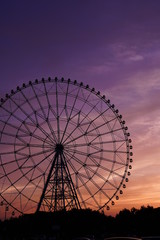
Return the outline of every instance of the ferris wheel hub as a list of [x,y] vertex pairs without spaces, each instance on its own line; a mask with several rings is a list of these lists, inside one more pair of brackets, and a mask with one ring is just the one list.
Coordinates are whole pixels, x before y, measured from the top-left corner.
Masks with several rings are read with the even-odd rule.
[[56,145],[55,149],[56,153],[63,153],[64,147],[61,143],[60,143],[56,144]]

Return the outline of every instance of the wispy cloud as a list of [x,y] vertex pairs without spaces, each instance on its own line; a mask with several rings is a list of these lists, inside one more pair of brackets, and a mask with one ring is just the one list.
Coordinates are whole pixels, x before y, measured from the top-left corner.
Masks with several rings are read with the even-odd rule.
[[140,55],[136,55],[129,57],[129,60],[134,61],[140,61],[144,59],[144,57]]

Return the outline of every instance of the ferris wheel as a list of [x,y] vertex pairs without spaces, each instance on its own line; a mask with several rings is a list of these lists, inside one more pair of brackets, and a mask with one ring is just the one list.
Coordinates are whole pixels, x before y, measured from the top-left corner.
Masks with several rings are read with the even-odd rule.
[[0,208],[5,210],[5,214],[10,218],[13,214],[17,216],[21,214],[32,213],[40,211],[58,211],[63,209],[68,210],[75,208],[79,209],[90,208],[95,210],[108,209],[119,199],[119,195],[123,193],[122,189],[126,187],[130,173],[132,158],[132,150],[130,135],[123,119],[118,110],[103,96],[93,88],[76,81],[54,78],[56,79],[47,78],[49,79],[36,80],[23,85],[1,99],[0,110]]

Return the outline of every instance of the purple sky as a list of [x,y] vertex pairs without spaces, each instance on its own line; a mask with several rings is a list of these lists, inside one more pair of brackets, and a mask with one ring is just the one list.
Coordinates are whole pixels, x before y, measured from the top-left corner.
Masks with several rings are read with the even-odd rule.
[[0,97],[2,97],[12,89],[19,85],[30,80],[52,77],[60,77],[75,79],[79,82],[83,82],[99,90],[109,98],[116,106],[122,114],[127,123],[133,141],[134,153],[134,163],[131,177],[124,195],[112,209],[113,213],[125,207],[138,207],[149,204],[155,206],[160,206],[160,70],[159,66],[160,62],[160,0],[96,0],[73,0],[61,1],[48,0],[10,1],[1,1],[0,10],[0,76],[1,78]]

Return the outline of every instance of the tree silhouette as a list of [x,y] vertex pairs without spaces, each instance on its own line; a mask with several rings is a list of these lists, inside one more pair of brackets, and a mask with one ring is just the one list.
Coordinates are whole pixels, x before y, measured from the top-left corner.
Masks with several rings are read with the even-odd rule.
[[0,239],[24,239],[33,239],[33,237],[40,239],[44,238],[47,239],[55,237],[56,240],[67,240],[72,239],[79,236],[89,236],[94,235],[96,240],[102,239],[109,236],[137,236],[139,237],[153,235],[160,235],[160,230],[159,226],[160,218],[160,208],[154,208],[151,206],[143,206],[139,209],[133,208],[130,210],[124,209],[117,214],[116,217],[108,216],[104,214],[97,211],[92,211],[91,209],[81,210],[74,209],[70,211],[61,211],[52,213],[42,212],[36,213],[38,214],[25,215],[18,218],[12,218],[3,222],[0,222]]

